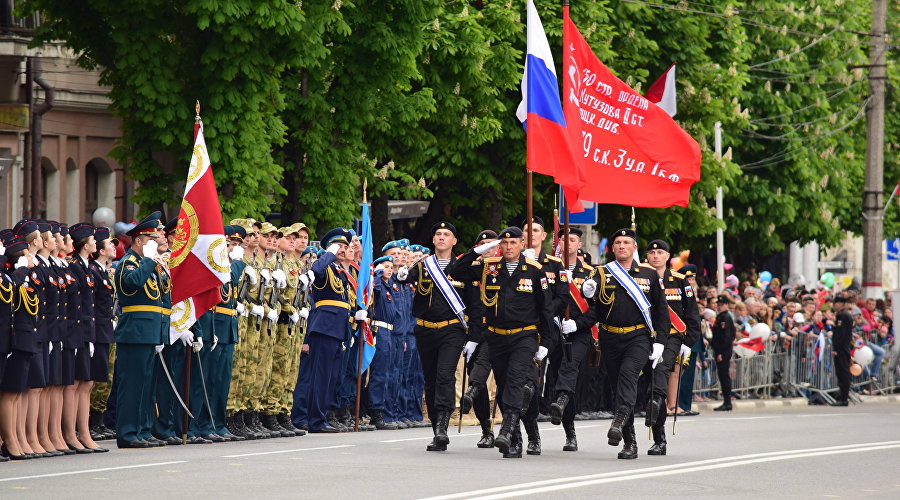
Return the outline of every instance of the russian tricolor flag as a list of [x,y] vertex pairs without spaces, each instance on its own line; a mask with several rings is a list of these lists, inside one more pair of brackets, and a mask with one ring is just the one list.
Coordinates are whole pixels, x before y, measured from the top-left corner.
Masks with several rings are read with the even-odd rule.
[[527,130],[527,168],[532,171],[551,176],[564,188],[567,204],[573,212],[583,210],[578,195],[585,182],[572,146],[577,144],[569,131],[562,109],[555,66],[549,44],[533,0],[527,0],[527,53],[524,73],[521,86],[523,98],[515,114]]

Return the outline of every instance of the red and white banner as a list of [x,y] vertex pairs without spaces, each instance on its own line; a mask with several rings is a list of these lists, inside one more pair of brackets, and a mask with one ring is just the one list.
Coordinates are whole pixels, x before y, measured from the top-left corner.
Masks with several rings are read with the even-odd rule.
[[676,73],[676,63],[673,63],[654,83],[650,85],[644,95],[649,100],[665,111],[669,116],[674,117],[677,112],[676,87],[675,75]]
[[701,155],[699,145],[662,109],[618,79],[594,54],[568,15],[568,9],[564,7],[563,76],[563,106],[565,119],[570,129],[580,127],[582,166],[587,182],[580,192],[580,199],[608,204],[659,208],[688,205],[691,185],[699,179]]
[[184,198],[182,202],[169,261],[173,283],[172,297],[173,309],[171,318],[170,339],[171,344],[207,311],[220,302],[220,286],[230,280],[230,266],[219,201],[212,169],[203,134],[202,124],[198,123],[195,129],[195,140],[185,190]]

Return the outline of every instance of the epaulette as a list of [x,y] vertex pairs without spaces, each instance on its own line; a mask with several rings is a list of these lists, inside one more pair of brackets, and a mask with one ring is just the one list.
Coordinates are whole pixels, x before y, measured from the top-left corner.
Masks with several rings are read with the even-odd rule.
[[676,278],[683,279],[687,278],[685,276],[685,275],[673,270],[672,272],[671,270],[671,275]]
[[588,264],[583,264],[582,266],[586,271],[591,272],[594,270],[594,267]]
[[[489,262],[492,263],[500,261],[502,258],[502,256],[494,256],[490,257],[487,257],[483,259],[484,264]],[[478,264],[477,260],[472,263],[476,265]]]
[[557,262],[562,263],[562,259],[553,255],[548,254],[544,256],[550,260],[556,261]]
[[125,260],[125,262],[130,262],[137,263],[138,261],[135,255],[134,254],[130,254]]
[[648,263],[640,263],[639,266],[654,270],[654,271],[656,270],[653,266]]
[[534,266],[539,269],[541,269],[542,265],[537,261],[526,257],[525,260],[526,263]]

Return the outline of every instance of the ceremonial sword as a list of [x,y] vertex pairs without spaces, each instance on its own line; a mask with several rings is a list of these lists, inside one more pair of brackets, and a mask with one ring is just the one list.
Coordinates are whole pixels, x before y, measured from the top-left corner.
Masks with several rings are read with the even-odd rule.
[[187,414],[192,418],[194,418],[190,411],[187,407],[183,400],[172,379],[161,351],[160,350],[157,354],[161,362],[163,369],[167,379],[177,399]]

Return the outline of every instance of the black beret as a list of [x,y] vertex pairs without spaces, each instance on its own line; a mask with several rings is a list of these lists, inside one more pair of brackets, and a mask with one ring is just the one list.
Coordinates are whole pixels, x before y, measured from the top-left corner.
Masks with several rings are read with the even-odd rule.
[[[542,228],[545,228],[544,222],[540,217],[536,216],[532,216],[532,223],[541,225]],[[526,216],[525,218],[523,218],[519,226],[523,231],[526,227],[528,222]]]
[[448,222],[442,221],[435,224],[432,228],[432,236],[440,229],[445,229],[451,231],[455,237],[458,237],[457,228],[452,224]]
[[720,294],[718,297],[718,302],[722,303],[722,302],[726,303],[731,304],[733,303],[733,299],[728,295],[724,294]]
[[497,239],[497,233],[492,230],[489,229],[481,231],[475,241],[475,245],[477,245],[481,242],[486,239]]
[[618,230],[610,236],[610,242],[614,242],[616,238],[622,236],[629,237],[636,241],[636,232],[629,228],[624,228]]
[[81,222],[73,225],[70,229],[70,234],[73,240],[77,241],[90,236],[94,235],[94,227],[90,224],[85,222]]
[[[583,236],[583,231],[580,229],[576,227],[570,227],[569,230],[569,234],[575,235],[579,237],[579,238]],[[564,228],[561,228],[558,232],[557,236],[558,238],[562,238],[563,237],[565,232]]]
[[500,231],[499,238],[523,238],[523,233],[521,229],[517,227],[508,227]]
[[668,253],[670,250],[669,246],[664,240],[657,239],[650,242],[646,250],[654,250],[658,249],[663,250]]

